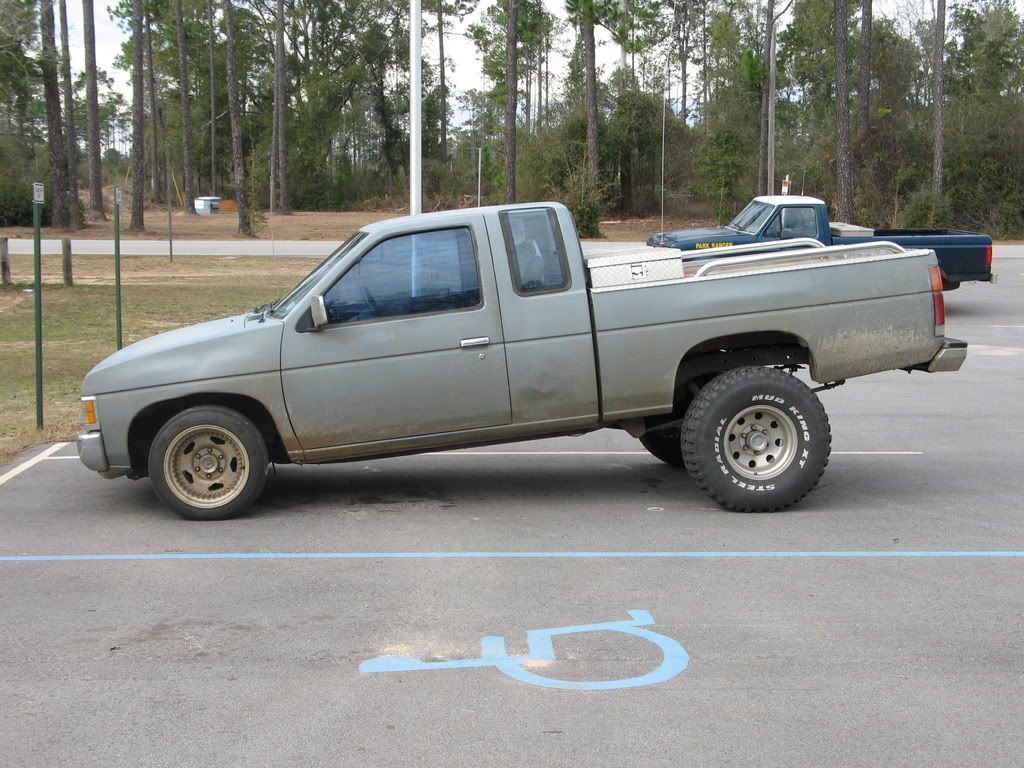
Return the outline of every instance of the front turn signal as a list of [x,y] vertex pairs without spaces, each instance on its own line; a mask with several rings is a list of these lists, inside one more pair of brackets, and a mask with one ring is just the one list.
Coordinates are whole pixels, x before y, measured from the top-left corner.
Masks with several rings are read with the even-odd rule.
[[84,423],[89,426],[94,426],[98,423],[96,409],[95,397],[83,397],[82,400]]

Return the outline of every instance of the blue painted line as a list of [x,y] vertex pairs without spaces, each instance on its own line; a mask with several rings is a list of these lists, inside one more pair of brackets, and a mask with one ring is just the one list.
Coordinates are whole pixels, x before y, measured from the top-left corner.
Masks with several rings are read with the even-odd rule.
[[288,559],[369,560],[390,559],[414,560],[421,559],[605,559],[628,558],[671,559],[733,558],[737,559],[802,558],[1024,558],[1024,551],[915,551],[879,550],[875,551],[536,551],[452,552],[251,552],[229,553],[164,553],[17,555],[0,556],[0,562],[74,562],[99,561],[190,560],[265,560]]

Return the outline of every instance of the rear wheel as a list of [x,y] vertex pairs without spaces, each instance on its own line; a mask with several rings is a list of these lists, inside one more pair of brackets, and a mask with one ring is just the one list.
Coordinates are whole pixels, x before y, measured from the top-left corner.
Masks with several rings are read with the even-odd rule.
[[831,436],[827,416],[817,397],[807,386],[790,374],[771,368],[745,367],[722,373],[702,389],[688,408],[682,428],[682,455],[692,479],[709,497],[728,509],[743,512],[770,512],[788,507],[800,500],[816,485],[828,462]]
[[655,457],[669,465],[680,468],[685,466],[683,458],[680,431],[679,427],[656,430],[646,433],[639,438],[642,445]]
[[265,483],[268,457],[265,441],[256,426],[242,414],[222,406],[201,406],[188,409],[170,419],[157,433],[149,452],[149,473],[154,491],[163,502],[187,519],[200,520],[218,520],[237,516],[246,510],[259,495]]

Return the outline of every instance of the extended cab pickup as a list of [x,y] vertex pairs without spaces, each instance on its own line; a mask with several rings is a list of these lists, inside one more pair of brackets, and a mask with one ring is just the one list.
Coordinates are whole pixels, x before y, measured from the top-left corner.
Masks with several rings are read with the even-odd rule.
[[648,245],[672,247],[684,250],[695,250],[762,242],[768,243],[797,238],[812,238],[827,246],[869,243],[879,240],[896,243],[910,249],[924,248],[935,251],[942,274],[944,291],[954,289],[963,281],[996,281],[996,276],[992,274],[992,241],[989,236],[955,229],[871,229],[843,223],[829,222],[827,208],[821,199],[802,196],[763,196],[754,198],[726,227],[684,230],[656,233],[647,240]]
[[831,429],[817,396],[793,373],[807,367],[810,378],[825,385],[887,369],[956,371],[966,356],[966,343],[945,339],[941,284],[933,253],[884,244],[755,254],[684,265],[677,252],[649,248],[585,261],[569,210],[555,202],[428,214],[375,223],[359,231],[280,300],[252,312],[160,334],[123,348],[90,370],[81,386],[85,426],[77,441],[82,462],[105,477],[148,477],[159,498],[188,519],[217,519],[239,514],[260,495],[270,462],[318,463],[347,461],[619,428],[637,436],[653,456],[688,471],[697,486],[729,510],[772,511],[795,503],[816,484],[829,458]]

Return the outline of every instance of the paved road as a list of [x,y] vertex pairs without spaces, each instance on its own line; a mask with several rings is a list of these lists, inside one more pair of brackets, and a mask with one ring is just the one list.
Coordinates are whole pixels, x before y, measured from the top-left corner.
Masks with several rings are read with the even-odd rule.
[[[684,476],[644,454],[638,443],[618,431],[464,452],[320,467],[280,467],[251,517],[211,525],[183,522],[157,505],[146,482],[103,481],[80,466],[70,445],[3,481],[37,450],[0,469],[0,618],[0,753],[8,765],[471,766],[1011,766],[1024,754],[1024,506],[1017,457],[1024,362],[1024,269],[1021,263],[994,286],[967,286],[947,295],[948,332],[973,343],[968,363],[958,375],[883,373],[820,395],[832,419],[835,453],[820,487],[793,511],[771,515],[732,515],[709,505]],[[627,620],[629,610],[649,610],[656,630],[684,647],[689,665],[670,680],[634,689],[575,691],[539,687],[510,678],[493,666],[408,672],[359,672],[360,663],[383,654],[438,661],[481,658],[481,637],[503,636],[509,655],[526,654],[528,630]],[[661,650],[640,638],[608,631],[560,637],[554,662],[534,662],[529,670],[558,680],[591,682],[643,675],[660,664]]]
[[[174,242],[174,254],[181,256],[235,255],[293,257],[324,257],[340,245],[339,241],[311,241],[253,240],[222,240],[218,241],[178,240]],[[166,241],[152,240],[121,240],[121,255],[143,255],[168,256],[168,245]],[[90,255],[113,255],[113,240],[73,240],[72,253]],[[629,251],[638,248],[641,244],[603,241],[584,241],[584,250],[588,255],[605,254]],[[996,245],[994,253],[995,258],[1024,258],[1024,245]],[[32,240],[12,239],[9,246],[11,254],[24,255],[34,253]],[[40,244],[44,253],[61,253],[61,240],[47,239]]]

